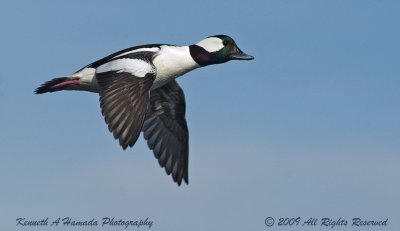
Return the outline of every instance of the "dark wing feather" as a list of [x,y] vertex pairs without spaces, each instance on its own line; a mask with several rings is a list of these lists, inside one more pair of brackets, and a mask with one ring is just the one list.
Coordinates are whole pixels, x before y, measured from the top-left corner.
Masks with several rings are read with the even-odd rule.
[[[144,48],[159,48],[163,45],[169,45],[167,44],[148,44],[146,45],[136,46],[124,49],[107,56],[92,63],[87,65],[76,72],[78,72],[83,69],[86,68],[96,68],[110,61],[116,57],[117,56],[127,52],[136,50]],[[138,53],[140,53],[139,51]]]
[[137,140],[140,133],[149,103],[150,97],[149,92],[156,75],[149,73],[144,76],[146,77],[137,77],[127,72],[107,71],[109,72],[97,73],[96,76],[100,90],[100,104],[102,112],[109,129],[113,134],[115,139],[117,139],[124,150],[129,146],[132,147]]
[[176,81],[172,81],[167,84],[150,92],[150,106],[147,112],[143,126],[144,138],[147,140],[149,148],[153,150],[155,156],[158,160],[161,167],[164,167],[168,175],[172,173],[173,180],[180,186],[182,179],[188,184],[188,157],[189,153],[188,146],[188,130],[185,117],[185,102],[184,93]]

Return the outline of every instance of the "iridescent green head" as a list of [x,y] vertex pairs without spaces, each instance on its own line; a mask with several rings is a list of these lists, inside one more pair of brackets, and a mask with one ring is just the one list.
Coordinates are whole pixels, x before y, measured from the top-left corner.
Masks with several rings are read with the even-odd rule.
[[200,65],[203,66],[222,63],[232,60],[250,60],[254,59],[254,57],[243,52],[239,48],[231,37],[224,35],[217,35],[213,36],[210,36],[196,44],[189,47],[192,58]]

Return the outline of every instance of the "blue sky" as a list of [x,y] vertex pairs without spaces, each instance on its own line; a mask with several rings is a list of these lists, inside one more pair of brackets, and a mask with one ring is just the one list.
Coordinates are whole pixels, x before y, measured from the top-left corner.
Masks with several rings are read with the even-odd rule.
[[[0,154],[0,182],[2,189],[0,200],[0,229],[15,230],[16,218],[38,219],[70,216],[78,220],[112,216],[123,219],[139,219],[149,217],[154,223],[151,230],[278,230],[283,228],[264,226],[265,217],[312,217],[389,219],[388,225],[380,230],[399,230],[400,179],[400,90],[400,33],[398,29],[400,5],[398,1],[277,1],[203,1],[199,2],[157,1],[138,2],[130,1],[4,1],[0,3],[1,48],[0,95],[1,113]],[[226,34],[232,36],[242,50],[256,57],[252,62],[234,61],[193,71],[178,80],[185,92],[190,140],[189,186],[177,187],[159,166],[142,138],[129,150],[123,151],[109,133],[101,115],[97,95],[85,92],[63,92],[35,96],[32,91],[44,81],[72,73],[89,63],[126,47],[148,43],[193,44],[213,34]],[[353,230],[353,227],[337,227],[341,230]],[[291,230],[309,230],[305,227],[296,227]],[[82,230],[108,230],[97,227]],[[37,230],[26,226],[23,230]],[[56,230],[70,230],[59,226]]]

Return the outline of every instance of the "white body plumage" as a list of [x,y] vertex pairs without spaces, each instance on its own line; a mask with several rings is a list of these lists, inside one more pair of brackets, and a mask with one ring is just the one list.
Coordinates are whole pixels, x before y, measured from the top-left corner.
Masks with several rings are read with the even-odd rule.
[[[200,67],[193,59],[190,54],[188,46],[175,46],[163,45],[159,47],[149,48],[141,48],[134,50],[115,56],[117,58],[132,53],[145,51],[158,52],[154,55],[153,63],[156,68],[157,75],[152,87],[152,90],[162,86],[172,80],[196,68]],[[98,85],[95,77],[96,73],[101,73],[115,70],[128,72],[138,77],[143,77],[146,73],[151,72],[152,65],[151,65],[145,61],[136,59],[125,59],[121,58],[106,63],[96,68],[87,67],[71,75],[71,77],[79,77],[81,85],[75,87],[83,90],[94,92],[99,92]]]

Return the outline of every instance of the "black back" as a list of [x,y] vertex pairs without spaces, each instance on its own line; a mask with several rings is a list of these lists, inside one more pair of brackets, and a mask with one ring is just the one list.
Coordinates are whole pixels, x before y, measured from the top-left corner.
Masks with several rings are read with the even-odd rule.
[[105,57],[87,65],[76,72],[78,72],[84,69],[85,68],[96,68],[108,62],[114,58],[114,57],[124,53],[138,49],[145,48],[152,48],[156,47],[159,48],[163,45],[170,45],[168,44],[145,44],[147,45],[142,45],[128,48],[121,50]]

